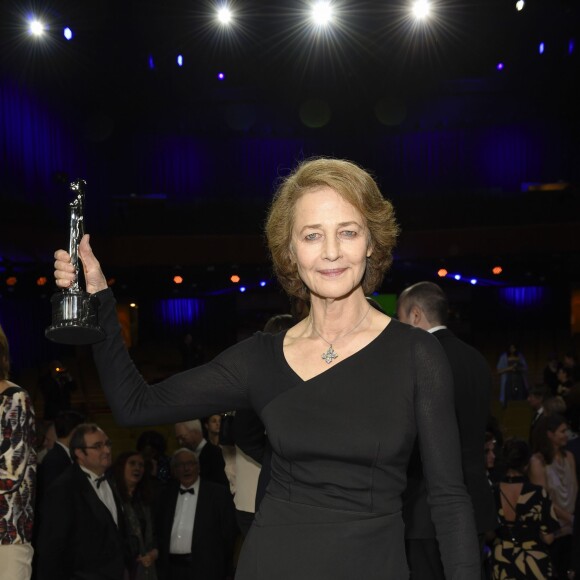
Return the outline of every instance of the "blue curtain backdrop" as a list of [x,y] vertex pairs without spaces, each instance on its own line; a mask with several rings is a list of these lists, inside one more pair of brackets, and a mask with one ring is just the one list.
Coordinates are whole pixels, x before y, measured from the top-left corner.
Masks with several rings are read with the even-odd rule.
[[28,202],[61,214],[70,197],[66,181],[60,182],[57,175],[66,174],[69,179],[84,178],[89,182],[92,208],[105,221],[113,197],[123,195],[163,194],[175,202],[245,198],[258,201],[269,199],[279,177],[285,175],[300,159],[314,155],[336,156],[352,159],[374,172],[389,195],[421,196],[460,190],[477,192],[482,196],[487,191],[517,192],[523,182],[556,181],[573,177],[575,151],[569,136],[556,123],[540,122],[481,126],[376,131],[372,134],[347,137],[312,131],[305,137],[254,136],[233,132],[220,136],[133,131],[123,134],[114,120],[97,115],[88,119],[68,116],[17,84],[4,82],[0,86],[0,192],[2,196]]

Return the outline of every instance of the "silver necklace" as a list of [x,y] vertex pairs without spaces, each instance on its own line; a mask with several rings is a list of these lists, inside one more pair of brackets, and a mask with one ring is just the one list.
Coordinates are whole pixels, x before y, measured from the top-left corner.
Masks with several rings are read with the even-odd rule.
[[[314,321],[312,319],[312,327],[315,333],[325,342],[329,345],[329,348],[322,354],[321,358],[328,364],[332,363],[339,356],[337,352],[333,349],[333,344],[324,338],[317,330],[314,325]],[[345,337],[351,333],[362,324],[362,323],[366,318],[372,306],[370,304],[362,318],[357,322],[357,324],[346,333],[336,338],[335,342]]]

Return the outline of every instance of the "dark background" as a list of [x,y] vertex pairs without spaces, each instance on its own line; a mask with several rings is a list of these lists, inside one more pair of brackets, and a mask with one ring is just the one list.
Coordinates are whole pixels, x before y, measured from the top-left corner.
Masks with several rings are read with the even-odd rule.
[[[2,1],[0,10],[0,320],[9,332],[17,368],[36,366],[58,348],[44,340],[41,330],[50,323],[51,265],[53,249],[68,246],[69,182],[80,177],[88,182],[86,221],[95,249],[120,301],[138,301],[140,344],[176,339],[191,327],[204,338],[208,351],[218,350],[261,326],[268,316],[289,307],[272,278],[262,235],[263,218],[277,182],[302,159],[317,155],[346,157],[370,170],[394,205],[403,231],[393,266],[380,291],[395,294],[412,282],[435,277],[441,266],[480,283],[441,279],[452,300],[454,329],[495,359],[513,335],[541,365],[547,352],[575,347],[573,300],[580,276],[579,209],[579,3],[561,0],[529,1],[521,13],[507,0],[433,2],[437,14],[428,24],[416,25],[407,16],[407,2],[337,2],[336,26],[318,34],[305,23],[306,2],[237,1],[237,22],[228,31],[213,24],[211,3],[175,1]],[[159,301],[174,299],[202,305],[193,318],[172,320],[159,314]],[[42,40],[29,37],[24,20],[33,11],[51,26]],[[237,272],[249,289],[242,295],[228,279]],[[68,24],[76,36],[68,43],[60,31]],[[178,288],[170,281],[177,272],[185,281]],[[500,277],[490,273],[497,263],[504,268]],[[35,285],[39,275],[50,279],[46,286]],[[183,54],[183,68],[176,65],[177,54]],[[5,284],[12,275],[18,277],[15,286]]]

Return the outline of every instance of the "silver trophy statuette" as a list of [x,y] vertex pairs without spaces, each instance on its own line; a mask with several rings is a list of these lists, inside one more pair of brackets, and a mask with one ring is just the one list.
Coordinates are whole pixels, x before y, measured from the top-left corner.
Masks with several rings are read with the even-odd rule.
[[46,329],[45,336],[52,341],[63,344],[78,345],[92,344],[103,339],[105,334],[98,324],[96,306],[88,293],[80,289],[79,282],[79,257],[78,250],[79,244],[84,234],[84,217],[83,212],[86,182],[82,180],[78,180],[70,184],[70,190],[77,196],[70,204],[70,224],[69,253],[76,272],[76,279],[70,287],[54,294],[51,300],[52,306],[52,325]]

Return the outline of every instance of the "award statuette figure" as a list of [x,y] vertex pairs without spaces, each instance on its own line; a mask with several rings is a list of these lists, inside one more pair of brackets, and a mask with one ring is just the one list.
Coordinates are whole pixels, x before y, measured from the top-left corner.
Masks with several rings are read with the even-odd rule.
[[78,281],[79,275],[79,261],[78,248],[80,241],[84,234],[84,220],[83,211],[86,182],[82,180],[78,180],[70,184],[71,191],[76,194],[76,198],[70,204],[70,230],[69,251],[71,262],[75,268],[77,275],[76,279],[71,286],[54,295],[51,300],[52,306],[52,325],[46,329],[45,336],[54,342],[73,345],[82,345],[91,344],[102,340],[105,336],[104,331],[99,327],[97,319],[97,312],[90,295],[80,289]]

